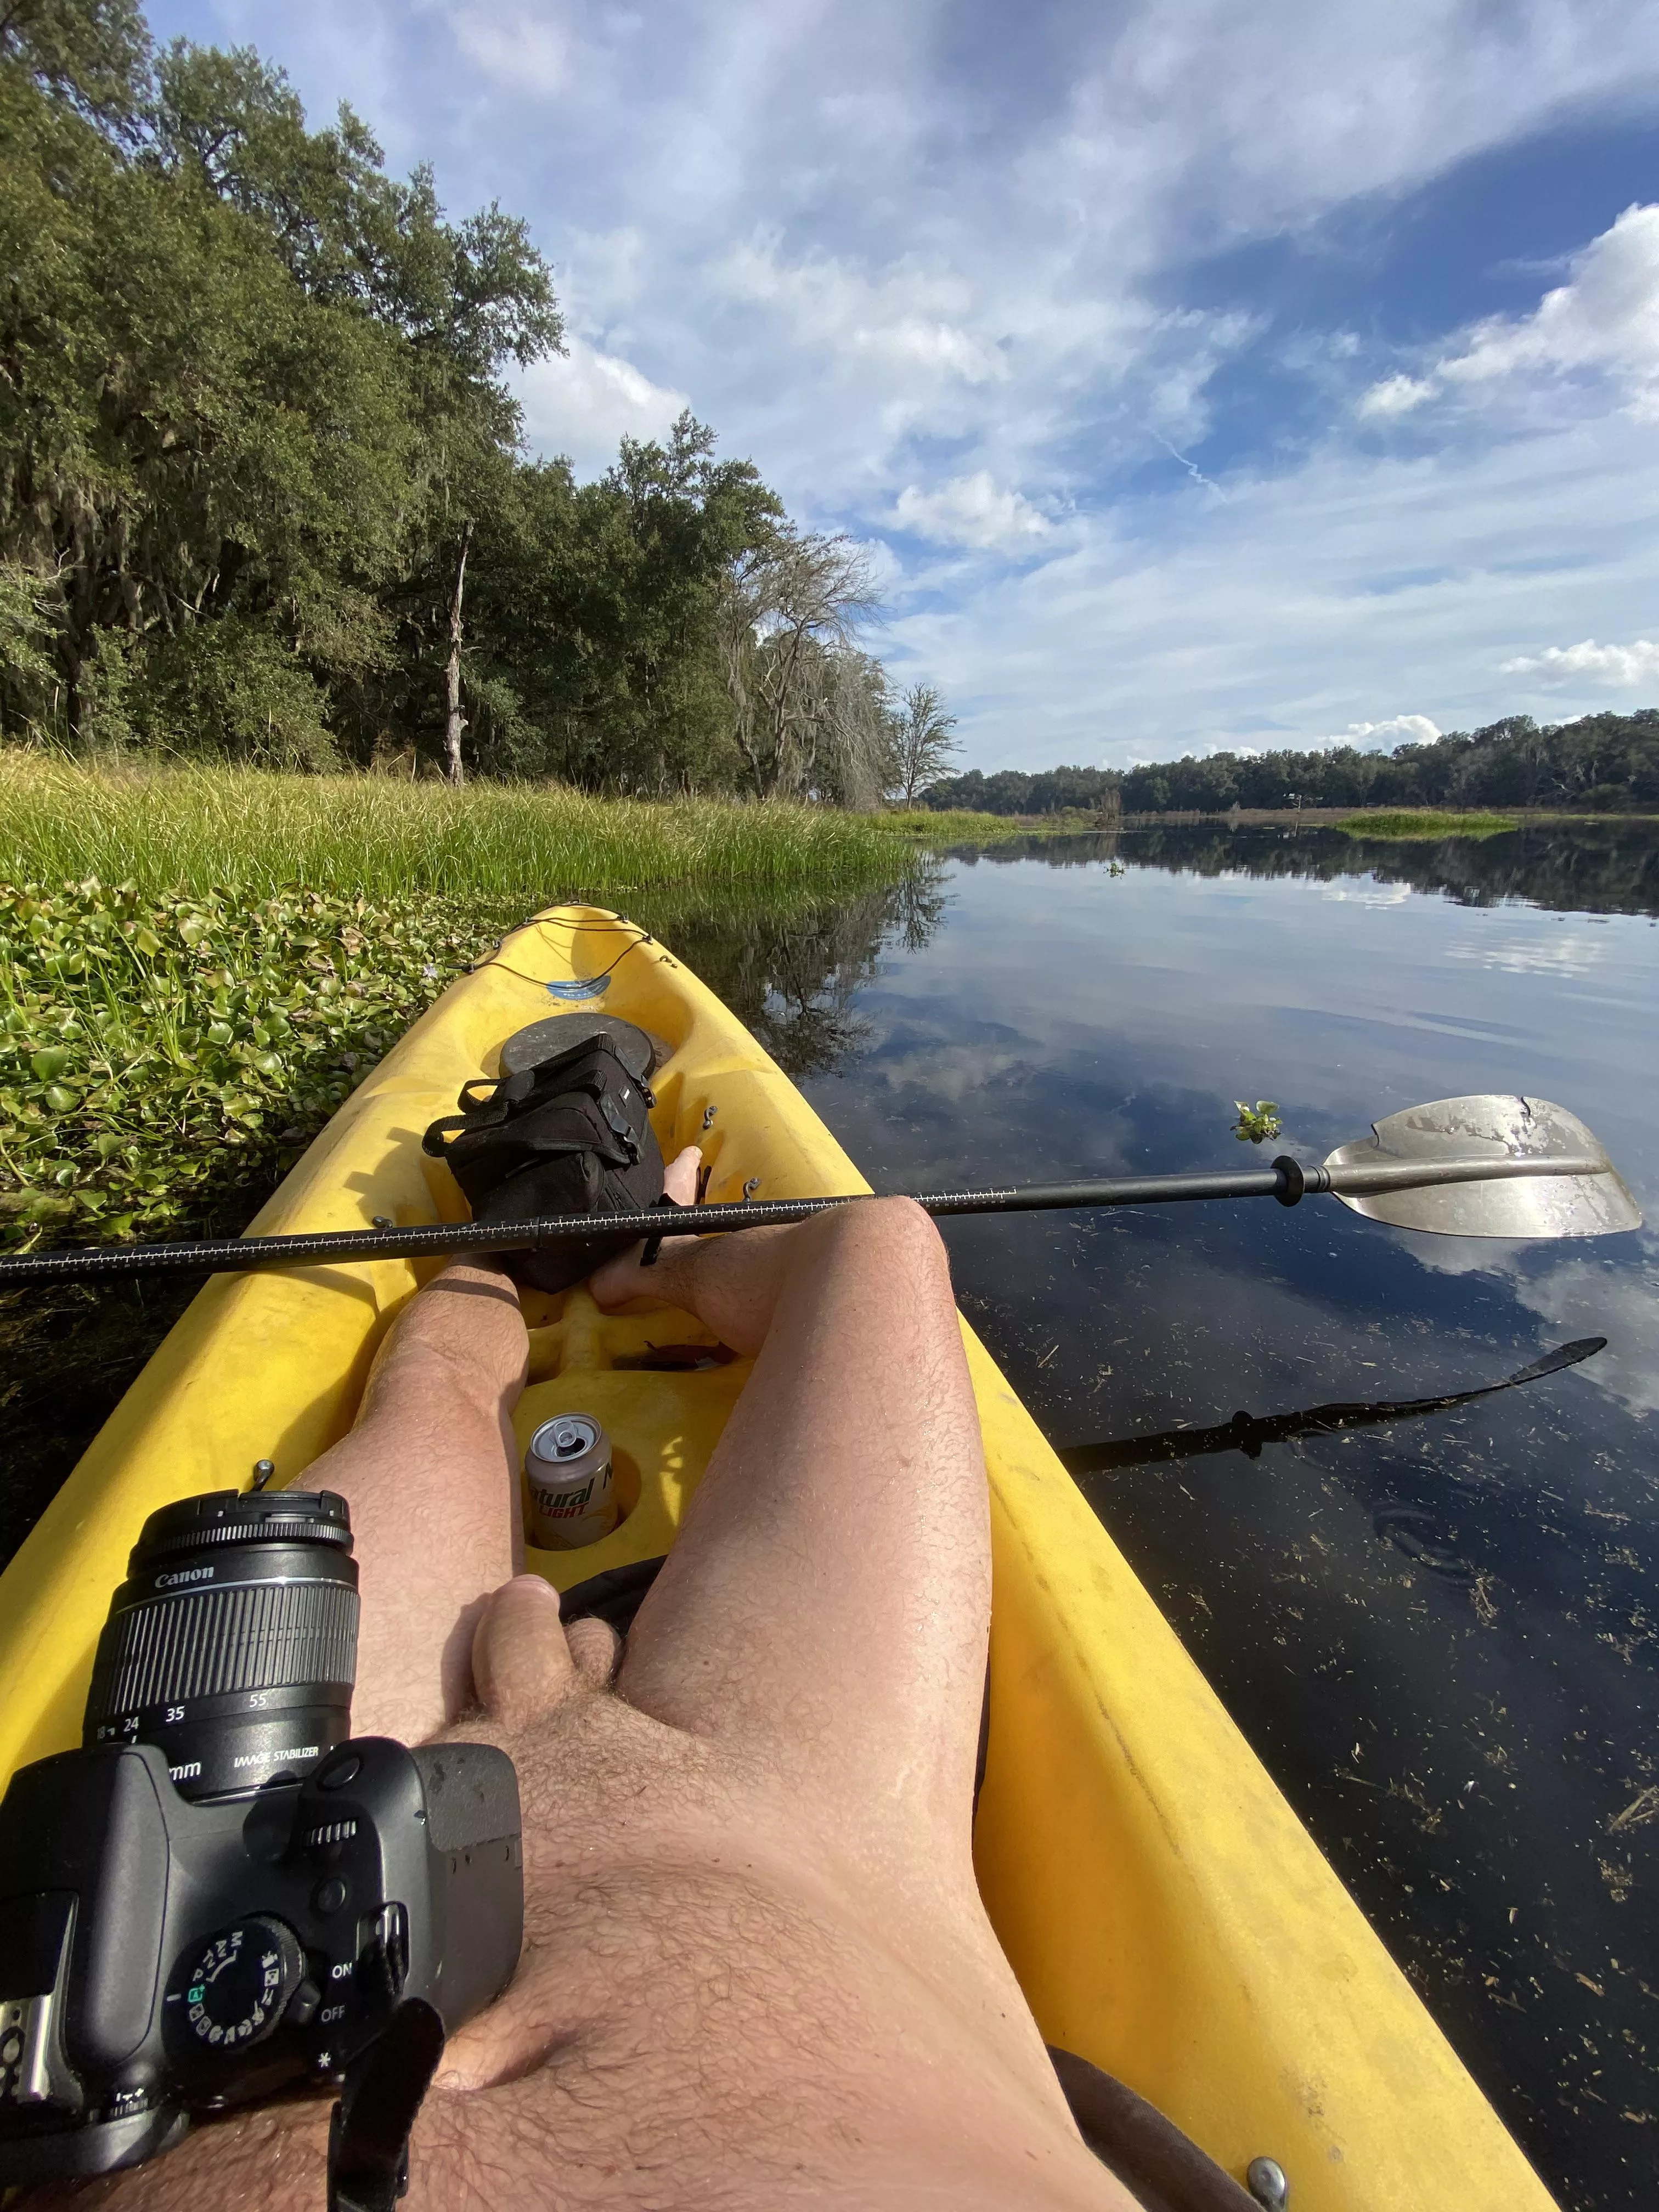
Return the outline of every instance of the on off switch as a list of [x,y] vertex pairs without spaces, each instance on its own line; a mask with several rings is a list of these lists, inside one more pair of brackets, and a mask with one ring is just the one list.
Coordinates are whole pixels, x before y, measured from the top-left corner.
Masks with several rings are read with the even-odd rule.
[[408,1914],[403,1904],[394,1901],[384,1905],[374,1917],[369,1940],[358,1960],[357,1984],[361,1991],[395,2003],[401,1996],[408,1974],[409,1959]]

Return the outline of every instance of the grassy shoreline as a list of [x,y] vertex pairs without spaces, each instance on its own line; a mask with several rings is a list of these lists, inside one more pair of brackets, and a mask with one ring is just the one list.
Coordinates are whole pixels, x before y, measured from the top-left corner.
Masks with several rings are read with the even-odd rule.
[[477,785],[460,792],[369,776],[304,776],[215,767],[86,767],[17,750],[0,755],[0,1246],[234,1226],[246,1192],[283,1172],[360,1078],[465,964],[537,908],[577,897],[627,910],[659,933],[714,915],[738,925],[756,915],[801,920],[901,881],[916,865],[916,842],[869,818],[804,806],[599,801],[558,789]]
[[[814,808],[597,802],[570,793],[479,785],[462,793],[366,776],[307,777],[210,768],[83,767],[26,751],[0,750],[0,1248],[234,1231],[372,1065],[465,965],[536,908],[574,896],[624,910],[667,936],[770,921],[794,930],[902,884],[918,866],[918,841],[872,820]],[[10,1432],[9,1480],[0,1495],[0,1556],[10,1550],[196,1285],[139,1282],[0,1294],[0,1397]]]
[[600,799],[563,788],[477,784],[462,790],[374,775],[307,775],[222,767],[82,766],[16,750],[0,753],[0,880],[53,884],[93,877],[152,895],[219,889],[264,897],[295,884],[317,892],[380,900],[437,895],[530,909],[578,896],[611,905],[631,893],[685,889],[763,902],[845,896],[902,873],[912,841],[884,827],[888,818],[781,803]]
[[1444,839],[1449,837],[1484,838],[1506,833],[1519,826],[1516,817],[1487,810],[1396,809],[1353,812],[1334,825],[1346,835],[1397,842]]
[[959,845],[988,846],[1033,836],[1070,836],[1097,832],[1100,825],[1094,817],[1074,812],[1043,817],[1003,816],[969,810],[915,809],[896,809],[876,818],[884,829],[926,848]]

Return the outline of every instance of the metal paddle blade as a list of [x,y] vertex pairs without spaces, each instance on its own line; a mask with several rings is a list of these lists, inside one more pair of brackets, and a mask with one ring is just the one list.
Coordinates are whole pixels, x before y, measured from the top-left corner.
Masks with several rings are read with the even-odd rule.
[[1324,1164],[1330,1170],[1463,1161],[1595,1161],[1595,1170],[1504,1179],[1462,1181],[1413,1188],[1333,1194],[1360,1214],[1414,1231],[1471,1237],[1537,1239],[1604,1235],[1638,1228],[1643,1216],[1601,1144],[1583,1122],[1562,1107],[1541,1099],[1510,1095],[1480,1095],[1438,1101],[1403,1110],[1373,1124],[1373,1137],[1338,1148]]

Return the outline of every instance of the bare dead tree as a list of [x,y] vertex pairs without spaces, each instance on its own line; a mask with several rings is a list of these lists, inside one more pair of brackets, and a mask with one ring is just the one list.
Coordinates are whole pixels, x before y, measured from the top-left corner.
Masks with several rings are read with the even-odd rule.
[[468,519],[464,526],[450,613],[450,647],[447,672],[447,708],[445,744],[446,773],[452,784],[459,787],[464,783],[465,773],[462,753],[462,738],[468,723],[461,712],[460,666],[463,633],[462,611],[465,574],[474,524]]
[[866,811],[879,805],[893,782],[893,717],[885,673],[879,662],[853,646],[809,643],[800,658],[797,679],[804,708],[799,785],[807,794],[852,810]]
[[806,793],[827,782],[867,780],[854,765],[866,749],[867,705],[849,664],[866,665],[854,642],[859,623],[875,611],[877,598],[866,553],[846,538],[782,531],[742,556],[731,573],[720,611],[719,635],[723,672],[733,714],[733,735],[757,796],[763,798]]
[[957,719],[945,711],[939,691],[931,684],[918,682],[905,693],[894,729],[895,767],[894,784],[907,807],[914,805],[920,792],[945,773],[957,747],[952,734]]

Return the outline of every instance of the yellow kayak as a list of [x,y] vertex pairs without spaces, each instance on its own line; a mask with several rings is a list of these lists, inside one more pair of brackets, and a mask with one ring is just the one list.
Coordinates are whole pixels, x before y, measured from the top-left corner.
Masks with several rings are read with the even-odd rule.
[[[995,1533],[989,1748],[975,1843],[982,1895],[1047,2041],[1095,2062],[1152,2101],[1237,2178],[1264,2154],[1283,2166],[1298,2212],[1547,2212],[1552,2201],[988,1355],[963,1324],[988,1462]],[[420,1278],[409,1262],[391,1261],[214,1279],[189,1306],[0,1579],[0,1770],[76,1744],[96,1638],[141,1523],[158,1505],[194,1492],[247,1485],[264,1458],[289,1483],[350,1425],[376,1342]],[[560,1008],[545,987],[610,976],[586,1005],[635,1022],[672,1048],[653,1080],[664,1155],[696,1140],[712,1164],[713,1200],[867,1190],[853,1162],[739,1022],[666,950],[599,908],[558,908],[508,939],[495,960],[453,986],[349,1098],[251,1226],[261,1233],[425,1223],[464,1211],[446,1168],[423,1157],[420,1137],[468,1078],[495,1073],[504,1040]],[[532,1376],[516,1418],[520,1443],[560,1411],[595,1413],[611,1435],[625,1517],[611,1534],[580,1551],[528,1555],[561,1588],[666,1551],[747,1370],[745,1363],[640,1366],[701,1333],[683,1314],[607,1317],[580,1291],[526,1294]]]

